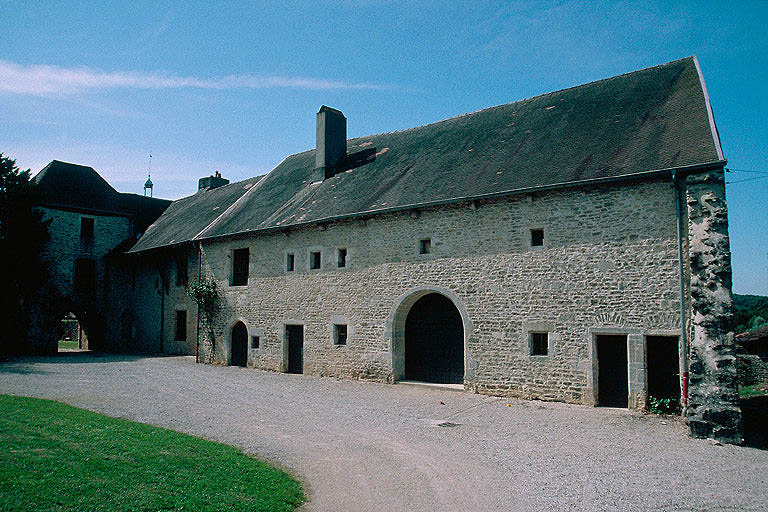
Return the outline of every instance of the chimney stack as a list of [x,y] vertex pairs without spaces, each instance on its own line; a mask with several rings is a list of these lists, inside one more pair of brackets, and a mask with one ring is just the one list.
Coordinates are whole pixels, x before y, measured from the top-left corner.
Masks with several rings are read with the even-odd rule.
[[227,184],[229,184],[229,180],[222,178],[220,172],[216,171],[214,175],[206,177],[199,179],[198,184],[198,191],[211,190]]
[[321,181],[334,175],[346,157],[346,146],[347,142],[346,129],[346,119],[341,111],[323,105],[317,113],[316,128],[316,159],[315,172],[313,181]]

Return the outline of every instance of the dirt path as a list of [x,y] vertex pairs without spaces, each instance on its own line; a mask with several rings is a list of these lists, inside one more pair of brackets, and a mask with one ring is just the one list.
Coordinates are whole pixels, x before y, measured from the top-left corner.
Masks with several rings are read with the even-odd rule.
[[50,398],[111,415],[158,425],[231,444],[288,468],[304,482],[310,499],[305,511],[335,511],[660,510],[768,510],[767,450],[731,446],[715,446],[707,441],[689,439],[680,423],[623,411],[543,402],[513,401],[459,392],[281,374],[238,368],[195,365],[191,358],[112,356],[73,353],[49,358],[33,358],[0,364],[0,393]]

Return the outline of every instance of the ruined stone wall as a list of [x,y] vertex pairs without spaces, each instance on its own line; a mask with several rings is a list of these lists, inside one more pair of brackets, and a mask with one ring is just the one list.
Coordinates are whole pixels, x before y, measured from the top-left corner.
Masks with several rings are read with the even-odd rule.
[[[680,334],[675,198],[670,180],[543,192],[506,199],[424,209],[417,213],[403,212],[335,223],[321,229],[315,226],[235,240],[204,243],[203,268],[217,280],[222,295],[221,310],[211,331],[217,341],[214,360],[228,362],[230,329],[238,321],[244,322],[251,336],[259,336],[259,348],[249,350],[248,365],[278,371],[285,369],[284,335],[286,323],[304,325],[304,373],[349,378],[396,379],[392,349],[403,304],[425,290],[437,290],[452,299],[463,316],[465,331],[465,387],[482,393],[593,403],[596,395],[594,336],[603,333],[628,335],[630,407],[645,406],[644,335]],[[250,276],[247,286],[230,286],[233,249],[250,248]],[[548,330],[551,350],[548,356],[529,356],[529,330]],[[346,323],[350,332],[346,346],[333,346],[333,323]],[[544,246],[530,247],[531,229],[544,229]],[[309,270],[310,251],[322,251],[322,269]],[[431,238],[432,254],[418,254],[419,239]],[[338,269],[336,250],[347,249],[348,266]],[[286,254],[295,254],[295,272],[285,272]]]
[[732,278],[724,178],[722,170],[691,175],[685,180],[684,187],[688,219],[691,310],[690,353],[690,382],[688,408],[688,417],[692,435],[700,437],[712,437],[729,442],[739,443],[742,439],[741,415],[739,407],[738,379],[733,330],[731,282]]

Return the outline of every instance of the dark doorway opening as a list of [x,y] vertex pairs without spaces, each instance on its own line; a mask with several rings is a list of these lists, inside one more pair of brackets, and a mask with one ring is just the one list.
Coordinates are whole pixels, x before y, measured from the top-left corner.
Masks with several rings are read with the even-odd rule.
[[405,324],[405,359],[404,375],[406,380],[414,380],[438,383],[461,384],[464,379],[464,347],[463,324],[460,313],[451,300],[439,293],[429,293],[415,302],[408,313]]
[[85,329],[77,316],[73,312],[68,312],[61,321],[61,326],[58,343],[58,352],[64,351],[89,350],[88,336]]
[[598,406],[628,408],[628,377],[627,336],[623,335],[596,335],[598,376]]
[[286,325],[287,357],[287,373],[302,374],[303,372],[303,325]]
[[245,367],[247,364],[247,350],[248,336],[246,326],[241,322],[237,322],[232,329],[231,338],[231,365]]
[[680,399],[679,350],[678,346],[679,340],[677,336],[649,336],[646,339],[647,361],[648,396],[661,399]]

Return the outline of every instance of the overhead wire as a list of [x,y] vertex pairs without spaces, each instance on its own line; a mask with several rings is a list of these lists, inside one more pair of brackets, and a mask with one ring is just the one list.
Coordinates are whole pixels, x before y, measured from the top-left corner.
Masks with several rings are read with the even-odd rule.
[[726,180],[726,184],[732,184],[764,179],[768,179],[768,171],[747,170],[743,169],[739,169],[725,168],[726,171],[730,173],[738,172],[743,173],[758,174],[761,176],[758,176],[742,179],[727,181]]

